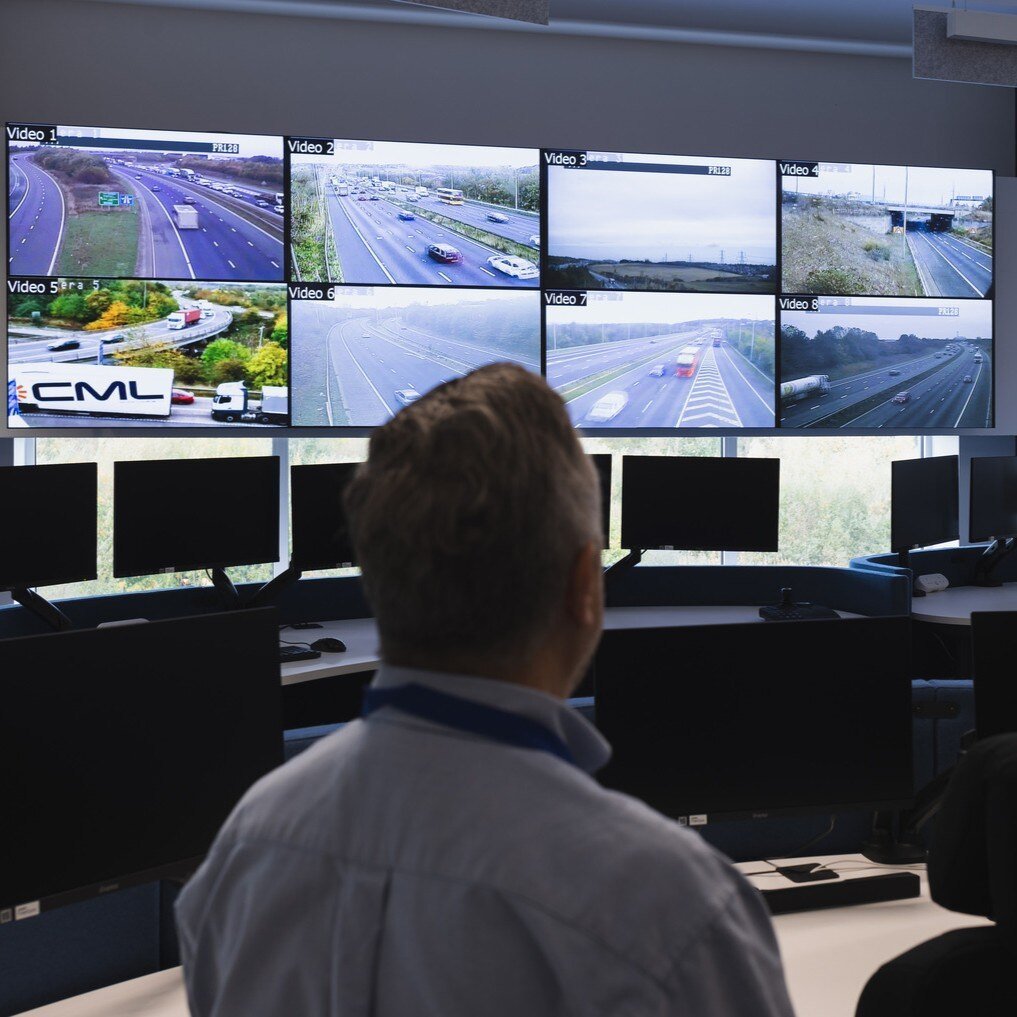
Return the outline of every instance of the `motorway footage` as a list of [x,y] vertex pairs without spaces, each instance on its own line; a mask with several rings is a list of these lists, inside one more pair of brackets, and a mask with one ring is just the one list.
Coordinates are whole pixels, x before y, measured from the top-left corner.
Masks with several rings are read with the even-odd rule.
[[335,287],[333,300],[298,300],[292,303],[295,406],[294,424],[311,426],[378,425],[437,385],[489,363],[509,360],[540,373],[540,315],[539,294],[487,289],[450,291],[436,288]]
[[26,275],[283,281],[283,145],[280,138],[72,127],[57,127],[54,140],[9,138],[9,274]]
[[369,429],[442,384],[490,362],[508,360],[545,375],[583,431],[663,435],[704,429],[943,430],[993,426],[994,175],[985,170],[460,145],[13,123],[5,125],[8,180],[7,351],[9,428],[284,427]]
[[918,429],[923,428],[978,428],[992,425],[992,373],[991,306],[990,302],[918,298],[851,298],[815,298],[810,309],[781,314],[780,420],[783,426],[837,428],[846,427]]
[[782,290],[787,293],[983,298],[991,295],[993,276],[993,177],[990,171],[821,163],[812,165],[808,174],[782,175]]
[[537,151],[438,145],[329,140],[314,151],[291,152],[291,211],[296,278],[301,280],[377,284],[537,287],[539,279],[540,208]]
[[590,293],[582,307],[552,307],[547,310],[547,378],[565,400],[574,424],[584,427],[664,428],[691,427],[773,427],[774,318],[772,298],[744,295],[723,297],[704,294],[637,293]]

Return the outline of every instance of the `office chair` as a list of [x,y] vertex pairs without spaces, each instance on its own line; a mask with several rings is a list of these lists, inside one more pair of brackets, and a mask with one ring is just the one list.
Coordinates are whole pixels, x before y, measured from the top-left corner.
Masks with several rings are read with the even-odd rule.
[[863,989],[855,1017],[1000,1017],[1017,1015],[1017,734],[1004,734],[980,741],[963,756],[952,777],[935,828],[927,866],[931,897],[938,904],[953,911],[990,918],[994,925],[954,930],[920,944],[879,968]]

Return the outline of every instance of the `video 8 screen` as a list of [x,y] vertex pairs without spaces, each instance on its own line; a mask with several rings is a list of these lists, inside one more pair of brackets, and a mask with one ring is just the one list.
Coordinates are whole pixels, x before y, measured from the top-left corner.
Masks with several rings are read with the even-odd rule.
[[288,333],[284,268],[284,176],[282,139],[277,137],[8,123],[5,129],[9,188],[7,316],[8,422],[11,428],[196,427],[288,423]]
[[778,169],[781,189],[782,281],[780,300],[780,426],[789,428],[940,429],[985,428],[993,425],[993,175],[991,171],[809,162],[780,162]]

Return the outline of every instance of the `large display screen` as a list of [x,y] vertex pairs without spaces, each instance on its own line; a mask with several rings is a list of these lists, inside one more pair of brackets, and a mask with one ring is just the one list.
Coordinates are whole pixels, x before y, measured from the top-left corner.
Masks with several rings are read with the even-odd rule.
[[12,428],[204,428],[281,426],[364,430],[379,425],[441,383],[488,363],[508,359],[544,375],[566,401],[572,421],[585,432],[663,435],[705,429],[944,430],[994,426],[993,329],[994,180],[992,171],[306,137],[21,124],[6,124],[8,178],[8,426]]

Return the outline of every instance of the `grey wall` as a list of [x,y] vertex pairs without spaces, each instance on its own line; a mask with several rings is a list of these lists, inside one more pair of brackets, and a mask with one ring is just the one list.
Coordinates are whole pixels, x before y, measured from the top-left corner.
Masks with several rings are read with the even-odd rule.
[[[620,150],[988,167],[1008,176],[1014,173],[1014,96],[1009,90],[914,80],[907,60],[467,30],[125,6],[69,0],[5,0],[0,5],[0,119],[6,120],[459,142],[501,145],[616,148]],[[1009,374],[999,382],[1001,408],[1008,390],[1017,393],[1017,355]],[[1014,346],[1009,323],[999,320],[1000,345]],[[1010,273],[1001,265],[1000,282]]]

